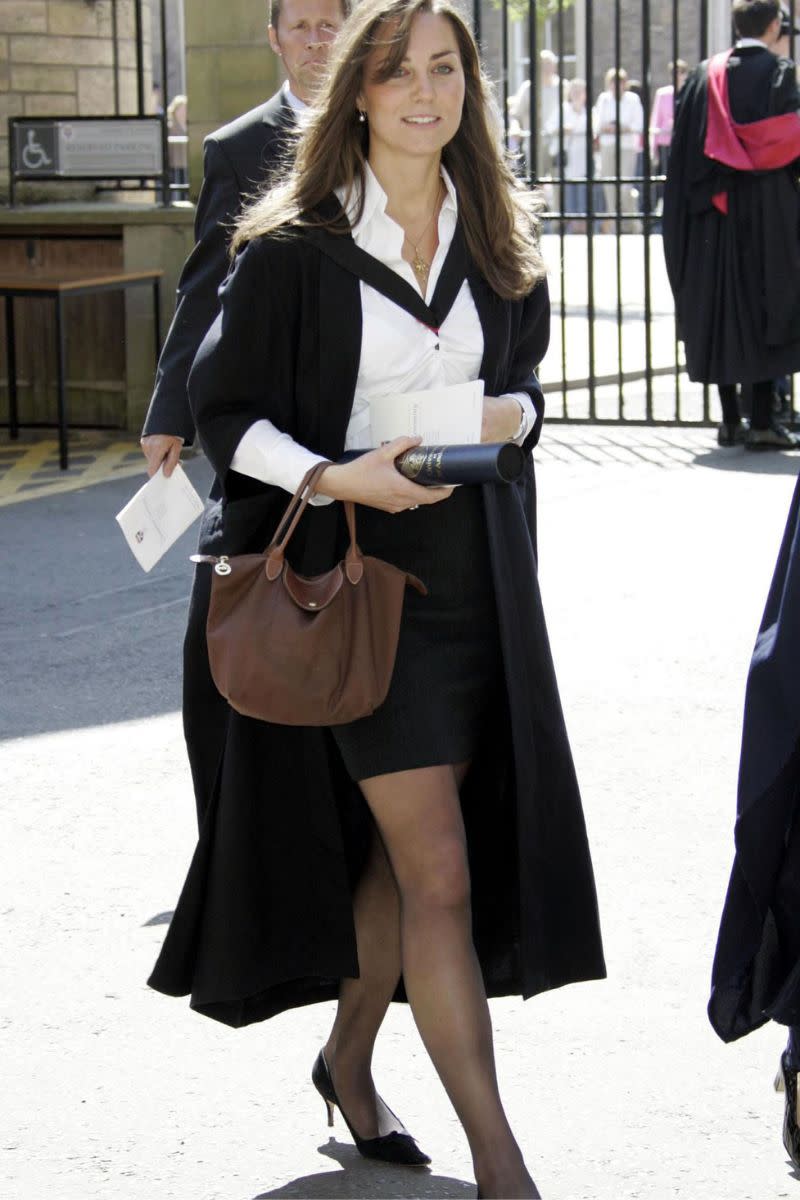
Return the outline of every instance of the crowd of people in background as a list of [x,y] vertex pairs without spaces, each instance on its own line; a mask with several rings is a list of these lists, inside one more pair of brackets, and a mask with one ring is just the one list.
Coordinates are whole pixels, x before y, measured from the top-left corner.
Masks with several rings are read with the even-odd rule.
[[[624,218],[620,225],[622,232],[639,232],[641,213],[660,210],[672,131],[675,95],[687,78],[689,67],[682,59],[668,65],[669,82],[656,88],[646,131],[642,84],[619,65],[605,71],[604,86],[591,106],[587,81],[579,76],[568,80],[559,74],[559,60],[549,48],[540,51],[536,114],[537,137],[531,137],[531,82],[527,78],[508,100],[508,145],[522,174],[533,175],[542,183],[550,209],[567,215],[567,232],[585,232],[590,179],[595,180],[591,209],[598,217],[598,231],[614,232],[617,216]],[[645,197],[645,139],[649,138],[651,190]]]

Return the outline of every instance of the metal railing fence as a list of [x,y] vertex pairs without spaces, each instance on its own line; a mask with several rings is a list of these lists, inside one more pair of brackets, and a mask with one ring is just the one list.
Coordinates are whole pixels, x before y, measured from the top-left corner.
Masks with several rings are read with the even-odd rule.
[[[690,5],[673,0],[502,0],[473,0],[473,18],[485,63],[496,82],[508,147],[516,152],[520,173],[543,190],[547,206],[543,239],[553,299],[553,339],[541,373],[553,418],[604,423],[709,424],[714,400],[708,387],[692,384],[686,376],[661,246],[661,207],[667,155],[651,124],[656,99],[669,110],[669,88],[674,99],[681,59],[690,67],[732,43],[728,0],[706,0]],[[586,107],[574,107],[566,86],[574,79],[586,80]],[[641,133],[624,132],[636,105],[630,95],[638,95]],[[600,132],[598,110],[610,111],[618,132]],[[614,83],[606,90],[607,72],[627,74],[625,90]],[[798,0],[784,0],[794,23]]]

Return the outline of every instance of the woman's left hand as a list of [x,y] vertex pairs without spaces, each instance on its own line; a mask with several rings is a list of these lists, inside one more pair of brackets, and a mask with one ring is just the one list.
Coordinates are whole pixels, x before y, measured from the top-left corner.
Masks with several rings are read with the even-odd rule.
[[519,402],[512,396],[496,397],[484,395],[481,439],[482,443],[497,443],[507,441],[515,436],[520,426],[521,414]]

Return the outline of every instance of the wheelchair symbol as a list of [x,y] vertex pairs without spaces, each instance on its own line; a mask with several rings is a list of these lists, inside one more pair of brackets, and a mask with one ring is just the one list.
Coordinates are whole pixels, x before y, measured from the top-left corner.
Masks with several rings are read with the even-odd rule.
[[52,160],[47,154],[44,147],[37,141],[35,129],[28,129],[27,134],[27,142],[22,152],[22,161],[25,168],[29,170],[35,170],[52,165]]

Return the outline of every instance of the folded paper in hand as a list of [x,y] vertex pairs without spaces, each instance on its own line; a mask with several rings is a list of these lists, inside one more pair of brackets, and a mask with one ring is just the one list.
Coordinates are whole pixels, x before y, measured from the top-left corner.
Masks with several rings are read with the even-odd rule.
[[424,445],[477,444],[481,439],[484,387],[483,381],[477,380],[425,390],[388,396],[370,400],[371,446],[379,447],[399,436],[420,436]]
[[142,486],[116,517],[131,550],[143,569],[148,572],[184,532],[204,512],[204,504],[179,464],[169,478],[165,477],[162,468]]

